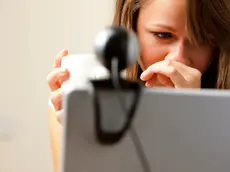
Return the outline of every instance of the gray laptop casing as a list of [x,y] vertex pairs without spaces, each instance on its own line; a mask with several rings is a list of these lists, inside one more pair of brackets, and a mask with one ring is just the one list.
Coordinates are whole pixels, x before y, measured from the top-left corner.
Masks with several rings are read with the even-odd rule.
[[[140,140],[148,162],[150,166],[151,172],[230,172],[230,91],[204,90],[199,90],[156,88],[158,89],[144,89],[132,125],[135,129]],[[62,149],[61,172],[145,172],[143,169],[129,131],[120,142],[114,145],[101,145],[95,138],[94,122],[95,118],[93,102],[93,89],[90,87],[83,89],[73,89],[64,96],[63,107],[65,111],[63,140]],[[105,126],[109,130],[116,130],[124,123],[124,114],[120,106],[117,96],[119,95],[126,107],[130,106],[133,96],[131,92],[124,92],[120,93],[109,91],[100,92],[100,98],[102,113],[106,114],[105,120]]]

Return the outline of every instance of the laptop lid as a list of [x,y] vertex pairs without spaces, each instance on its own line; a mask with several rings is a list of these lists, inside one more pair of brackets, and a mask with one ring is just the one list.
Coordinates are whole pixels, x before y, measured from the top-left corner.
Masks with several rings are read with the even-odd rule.
[[[169,89],[165,88],[153,89],[144,89],[141,96],[131,127],[118,143],[105,145],[98,142],[97,135],[95,131],[95,123],[96,117],[94,100],[95,95],[92,88],[87,89],[74,89],[66,94],[64,102],[65,117],[64,122],[64,132],[63,139],[61,172],[119,172],[213,172],[228,172],[230,168],[230,91],[205,90]],[[105,116],[101,118],[108,130],[116,130],[124,124],[124,112],[121,107],[121,98],[124,106],[129,107],[134,97],[131,92],[124,92],[118,93],[113,91],[101,90],[98,99],[100,103],[101,113]]]

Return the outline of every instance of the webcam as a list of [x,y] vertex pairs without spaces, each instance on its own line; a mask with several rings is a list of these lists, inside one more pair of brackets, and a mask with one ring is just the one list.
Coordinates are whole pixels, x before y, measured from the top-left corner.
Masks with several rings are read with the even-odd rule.
[[139,55],[139,43],[136,35],[133,31],[125,29],[124,27],[118,26],[111,26],[104,29],[97,34],[94,43],[94,51],[99,61],[111,72],[112,64],[113,59],[116,59],[118,64],[118,69],[117,69],[119,72],[136,62],[137,58]]
[[[141,84],[137,81],[130,80],[126,78],[121,77],[121,72],[128,67],[136,62],[139,55],[139,43],[136,35],[133,31],[125,29],[124,27],[118,26],[113,25],[102,30],[97,34],[94,43],[94,51],[97,59],[103,66],[109,70],[110,74],[109,79],[91,80],[94,88],[95,128],[96,132],[96,137],[99,142],[104,145],[110,145],[118,143],[129,129],[133,120],[139,99],[141,94]],[[108,108],[106,103],[103,107],[103,102],[100,101],[103,96],[101,94],[105,90],[110,92],[112,97],[117,98],[118,102],[118,109],[121,108],[122,116],[117,115],[116,113],[110,112],[111,114],[104,113],[103,108]],[[131,101],[130,106],[125,107],[126,103],[124,101],[123,95],[126,95],[126,91],[133,92],[134,96]],[[122,121],[124,122],[122,126],[115,121]],[[116,100],[112,105],[110,106],[114,106],[116,104]],[[111,126],[116,126],[116,129],[114,130]],[[112,114],[114,117],[110,118]],[[119,91],[119,94],[116,92]]]

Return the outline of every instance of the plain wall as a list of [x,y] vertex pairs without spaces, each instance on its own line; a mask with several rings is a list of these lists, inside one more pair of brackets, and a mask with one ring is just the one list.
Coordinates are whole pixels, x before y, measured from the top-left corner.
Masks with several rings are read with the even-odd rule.
[[56,54],[63,48],[69,49],[70,54],[92,52],[92,42],[97,32],[104,27],[111,24],[114,6],[114,0],[48,0],[0,0],[0,57],[1,61],[0,74],[0,79],[1,83],[0,90],[0,172],[13,172],[17,171],[30,172],[52,172],[52,165],[49,139],[47,105],[49,93],[46,77],[51,70]]

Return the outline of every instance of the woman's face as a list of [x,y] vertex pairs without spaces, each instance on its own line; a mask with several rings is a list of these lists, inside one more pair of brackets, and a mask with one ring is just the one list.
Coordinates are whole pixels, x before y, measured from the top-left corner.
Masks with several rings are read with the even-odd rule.
[[143,70],[144,70],[149,66],[157,62],[162,61],[165,59],[172,59],[179,62],[183,63],[188,66],[198,69],[202,73],[207,69],[211,61],[212,53],[212,49],[209,47],[203,45],[197,46],[194,45],[189,42],[185,28],[186,20],[186,0],[150,0],[144,7],[140,9],[139,17],[137,23],[137,34],[140,41],[141,47],[141,61],[140,63]]

